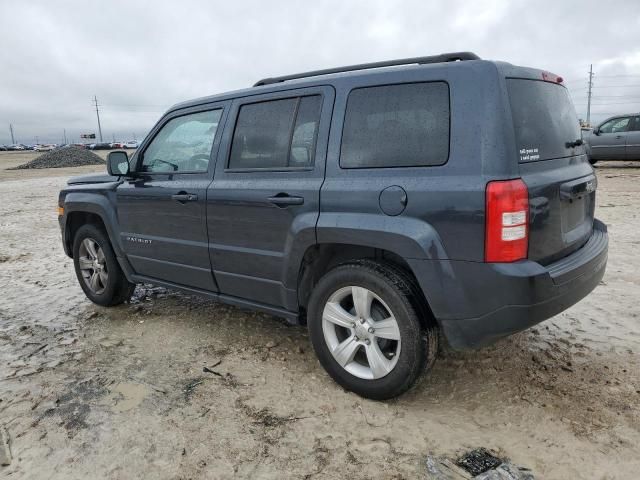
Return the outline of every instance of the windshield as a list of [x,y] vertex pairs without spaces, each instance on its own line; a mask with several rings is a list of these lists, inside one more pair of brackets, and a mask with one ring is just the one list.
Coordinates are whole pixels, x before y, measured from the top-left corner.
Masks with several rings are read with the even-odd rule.
[[510,101],[516,140],[520,162],[530,162],[570,156],[583,153],[583,147],[576,148],[566,144],[581,139],[581,131],[574,107],[569,97],[568,91],[560,85],[540,80],[507,78],[507,88]]

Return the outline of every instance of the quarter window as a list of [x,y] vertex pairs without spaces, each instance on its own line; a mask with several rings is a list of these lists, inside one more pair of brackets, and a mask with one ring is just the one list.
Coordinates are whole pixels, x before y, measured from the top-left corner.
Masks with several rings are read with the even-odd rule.
[[620,118],[611,120],[602,125],[599,130],[602,133],[614,133],[626,131],[630,121],[629,116],[624,118]]
[[243,105],[239,111],[233,138],[228,168],[235,169],[247,169],[307,167],[313,165],[315,148],[321,105],[321,95],[283,99]]
[[171,173],[196,172],[206,172],[208,169],[212,146],[221,116],[222,109],[196,113],[173,118],[160,130],[144,153],[141,168],[142,172]]
[[341,150],[340,165],[344,168],[404,167],[441,165],[447,162],[449,150],[449,131],[450,117],[448,85],[444,82],[431,82],[427,83],[402,84],[354,89],[350,94],[347,103]]

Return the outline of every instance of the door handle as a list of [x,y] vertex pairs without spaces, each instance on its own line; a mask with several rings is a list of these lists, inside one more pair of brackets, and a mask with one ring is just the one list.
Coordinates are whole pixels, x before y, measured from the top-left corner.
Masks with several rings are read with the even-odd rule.
[[285,208],[289,206],[296,205],[300,205],[304,204],[304,198],[299,196],[291,196],[287,194],[280,194],[268,198],[267,200],[274,205],[280,208]]
[[171,195],[171,199],[179,202],[182,203],[197,201],[198,197],[196,194],[194,194],[183,192],[178,192],[180,193]]

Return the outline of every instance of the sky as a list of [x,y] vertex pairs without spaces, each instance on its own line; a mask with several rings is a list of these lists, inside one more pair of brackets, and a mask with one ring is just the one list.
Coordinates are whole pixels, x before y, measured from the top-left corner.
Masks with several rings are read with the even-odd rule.
[[79,141],[81,133],[98,133],[93,96],[98,98],[104,141],[141,139],[168,107],[180,101],[246,87],[265,77],[351,64],[457,51],[472,51],[484,58],[544,69],[562,76],[572,95],[579,118],[585,118],[589,64],[594,64],[592,125],[614,114],[640,112],[640,0],[580,1],[513,0],[383,1],[368,0],[262,1],[235,0],[231,2],[207,0],[154,1],[42,0],[0,0],[0,144],[11,144],[9,124],[13,125],[17,143],[62,142],[65,128],[68,141]]

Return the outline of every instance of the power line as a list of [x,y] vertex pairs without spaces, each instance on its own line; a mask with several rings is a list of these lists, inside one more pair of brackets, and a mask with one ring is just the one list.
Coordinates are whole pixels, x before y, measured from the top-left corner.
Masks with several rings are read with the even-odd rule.
[[[591,103],[591,106],[599,106],[620,105],[629,105],[640,104],[640,100],[636,101],[622,102],[617,102],[597,103]],[[586,103],[584,102],[575,102],[580,105],[584,105]]]
[[601,84],[594,88],[636,88],[640,87],[640,84],[622,85],[613,85]]
[[599,77],[605,78],[610,78],[629,77],[640,77],[640,74],[611,74],[607,75],[599,75]]

